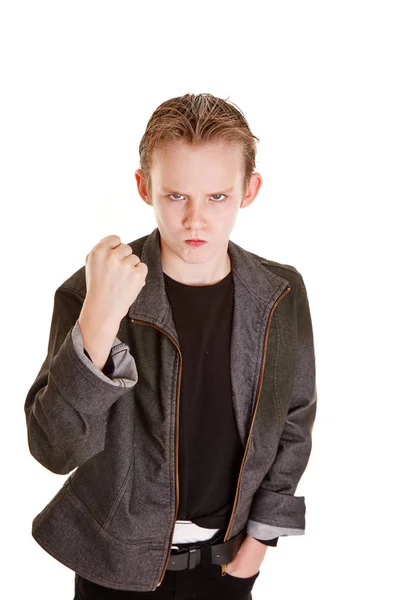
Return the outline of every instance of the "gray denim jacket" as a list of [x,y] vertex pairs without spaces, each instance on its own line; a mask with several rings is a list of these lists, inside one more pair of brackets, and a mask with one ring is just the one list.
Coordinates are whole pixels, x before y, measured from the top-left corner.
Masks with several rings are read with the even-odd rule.
[[[32,535],[45,551],[78,574],[106,587],[132,591],[155,591],[165,576],[179,504],[178,473],[179,406],[182,359],[179,343],[164,285],[161,261],[159,231],[157,227],[153,232],[130,243],[133,251],[148,267],[146,283],[121,323],[110,353],[114,368],[107,378],[85,355],[78,320],[86,292],[85,265],[69,277],[55,292],[47,356],[28,392],[24,406],[30,454],[52,473],[65,475],[72,472],[54,497],[32,521]],[[260,258],[229,240],[228,248],[234,283],[234,310],[231,339],[231,373],[233,409],[243,447],[243,456],[231,515],[224,541],[231,539],[244,529],[250,535],[260,539],[301,534],[305,532],[305,498],[294,494],[310,457],[317,399],[313,334],[308,299],[302,276],[295,267]]]

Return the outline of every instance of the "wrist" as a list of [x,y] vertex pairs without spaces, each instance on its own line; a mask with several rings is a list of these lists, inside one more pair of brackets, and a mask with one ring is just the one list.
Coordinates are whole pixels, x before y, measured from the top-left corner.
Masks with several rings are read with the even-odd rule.
[[118,326],[112,323],[106,323],[92,314],[88,313],[84,313],[79,316],[78,323],[80,328],[84,350],[89,354],[90,359],[97,368],[102,371],[106,363],[115,338],[118,331]]
[[97,308],[84,303],[79,316],[79,323],[80,327],[95,334],[95,332],[101,332],[102,335],[109,335],[113,334],[115,338],[120,325],[120,321],[114,317],[113,317],[108,314],[104,314]]

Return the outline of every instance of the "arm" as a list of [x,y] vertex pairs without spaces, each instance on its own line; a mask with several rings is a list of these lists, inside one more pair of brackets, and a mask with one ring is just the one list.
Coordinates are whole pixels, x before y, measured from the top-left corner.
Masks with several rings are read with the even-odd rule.
[[115,338],[102,371],[85,355],[79,318],[84,300],[74,290],[61,286],[55,292],[47,355],[27,395],[24,407],[27,429],[29,450],[36,460],[53,472],[59,474],[67,474],[86,460],[104,449],[109,411],[118,398],[137,383],[138,378],[135,361],[129,352],[129,347]]
[[297,334],[296,367],[293,389],[283,430],[281,436],[275,460],[254,496],[248,519],[246,530],[248,535],[265,540],[278,536],[299,535],[305,533],[305,496],[295,496],[297,485],[308,463],[312,445],[312,431],[316,413],[317,394],[316,389],[315,360],[312,324],[306,289],[302,277],[297,306]]

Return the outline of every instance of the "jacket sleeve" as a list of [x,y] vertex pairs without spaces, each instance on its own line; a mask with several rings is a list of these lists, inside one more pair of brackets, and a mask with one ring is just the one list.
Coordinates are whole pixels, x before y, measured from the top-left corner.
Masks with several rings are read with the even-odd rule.
[[308,463],[312,446],[312,432],[316,414],[317,399],[315,357],[312,324],[307,294],[302,277],[297,305],[296,368],[292,392],[283,428],[274,462],[254,495],[246,527],[247,534],[259,539],[267,539],[279,536],[300,535],[305,533],[305,515],[306,509],[304,496],[296,496],[295,491]]
[[124,394],[138,382],[138,376],[135,361],[129,351],[129,346],[115,338],[103,370],[98,369],[85,353],[82,336],[78,320],[84,299],[72,289],[60,286],[55,293],[48,345],[47,356],[27,394],[24,406],[26,421],[29,450],[33,457],[50,471],[59,474],[67,474],[88,459],[104,449],[108,418],[111,406]]

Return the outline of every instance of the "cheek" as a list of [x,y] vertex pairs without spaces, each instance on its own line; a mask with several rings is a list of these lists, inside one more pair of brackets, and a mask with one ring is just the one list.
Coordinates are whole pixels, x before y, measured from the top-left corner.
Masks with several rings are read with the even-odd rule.
[[237,218],[238,212],[239,209],[235,206],[232,208],[233,207],[229,207],[229,210],[226,211],[225,218],[225,222],[230,224],[234,222],[235,222],[236,218]]
[[172,223],[177,217],[176,211],[173,210],[170,205],[159,205],[157,212],[159,220],[163,221],[165,223]]

